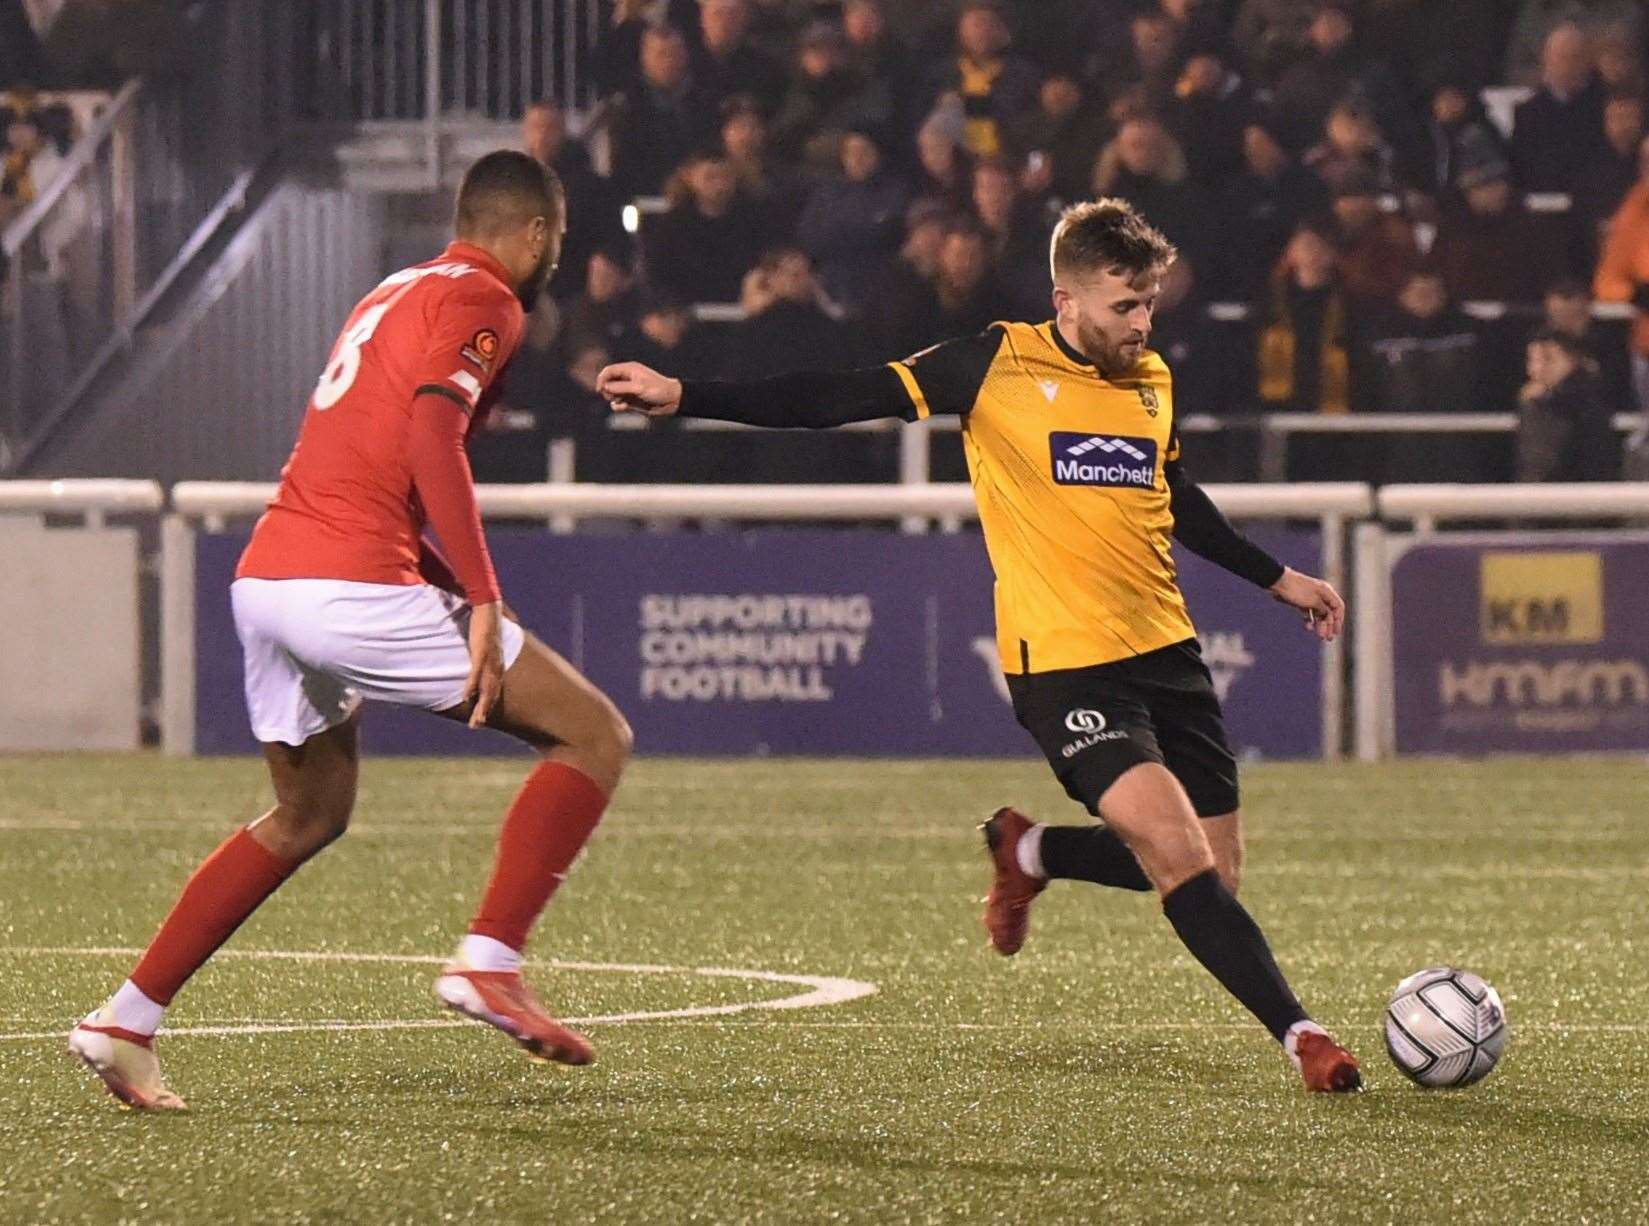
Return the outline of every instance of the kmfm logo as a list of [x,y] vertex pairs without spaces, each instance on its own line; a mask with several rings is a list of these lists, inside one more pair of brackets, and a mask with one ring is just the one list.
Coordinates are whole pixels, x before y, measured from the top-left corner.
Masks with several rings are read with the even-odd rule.
[[1602,558],[1597,551],[1484,552],[1480,564],[1480,630],[1482,641],[1489,644],[1589,644],[1601,642],[1604,636],[1604,592]]

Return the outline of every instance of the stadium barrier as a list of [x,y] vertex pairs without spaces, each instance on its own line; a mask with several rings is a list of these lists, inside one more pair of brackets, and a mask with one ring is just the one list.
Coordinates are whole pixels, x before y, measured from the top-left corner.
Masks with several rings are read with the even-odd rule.
[[[531,619],[641,717],[653,752],[866,752],[1018,752],[1022,738],[1006,716],[990,638],[989,573],[976,536],[955,531],[977,515],[967,486],[949,483],[905,486],[483,486],[479,494],[501,562]],[[1649,485],[1369,486],[1210,486],[1228,515],[1261,523],[1249,529],[1293,565],[1316,569],[1351,591],[1355,752],[1364,760],[1409,753],[1641,751],[1649,747],[1649,627],[1640,611],[1649,583]],[[72,748],[135,747],[141,727],[141,540],[131,521],[154,520],[166,507],[161,487],[144,481],[0,481],[0,550],[11,565],[13,646],[0,668],[0,746]],[[160,530],[161,737],[171,753],[244,748],[237,659],[222,593],[248,526],[275,489],[265,484],[190,483],[177,486]],[[1318,652],[1286,617],[1196,559],[1183,559],[1182,576],[1239,740],[1265,756],[1334,756],[1345,704],[1340,647]],[[755,680],[770,693],[697,693],[693,687],[749,687],[750,674],[716,666],[740,618],[767,614],[779,621],[757,625],[768,650],[837,652],[837,665]],[[879,522],[944,532],[818,531],[818,524]],[[1304,688],[1321,694],[1310,718],[1274,697]],[[790,617],[833,618],[829,642]],[[414,734],[410,748],[451,749],[440,737]],[[785,530],[716,532],[730,521]],[[1349,577],[1343,546],[1349,525],[1355,550]],[[701,533],[669,531],[683,520],[700,521]]]
[[[1023,735],[1012,719],[996,654],[989,566],[976,534],[818,530],[827,521],[958,527],[977,513],[966,483],[909,486],[482,486],[479,495],[494,552],[516,608],[627,710],[644,751],[706,754],[790,753],[963,754],[1022,752]],[[252,749],[240,710],[239,655],[223,594],[246,536],[246,519],[262,510],[273,486],[218,483],[178,484],[162,533],[162,733],[169,753],[234,752]],[[1341,646],[1321,647],[1283,611],[1215,568],[1187,556],[1181,578],[1201,620],[1205,653],[1243,749],[1270,757],[1331,757],[1340,754],[1345,707]],[[1343,581],[1346,525],[1373,512],[1373,492],[1361,483],[1287,486],[1213,486],[1210,493],[1234,519],[1270,521],[1250,530],[1288,563]],[[381,709],[370,723],[391,752],[474,752],[505,748],[438,721]],[[1318,695],[1316,702],[1277,703],[1277,688]],[[713,530],[725,522],[788,527],[737,533]],[[593,520],[600,528],[556,536],[536,524],[568,529]],[[615,520],[650,525],[651,531],[614,531]],[[670,531],[683,520],[699,521],[705,532]]]
[[1356,751],[1364,761],[1406,753],[1484,753],[1642,752],[1649,748],[1649,621],[1643,614],[1649,568],[1649,483],[1608,484],[1387,486],[1377,496],[1378,521],[1355,526],[1353,635]]
[[164,507],[164,491],[153,481],[0,481],[0,565],[9,581],[0,592],[0,623],[6,626],[6,645],[0,652],[0,750],[135,750],[141,743],[143,706],[142,551],[138,526],[109,524],[110,517],[150,519]]

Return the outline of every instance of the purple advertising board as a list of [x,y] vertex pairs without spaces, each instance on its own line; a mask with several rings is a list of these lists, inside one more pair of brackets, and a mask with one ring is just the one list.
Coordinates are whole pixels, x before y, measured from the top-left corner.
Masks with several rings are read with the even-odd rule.
[[1395,743],[1399,752],[1460,754],[1637,751],[1649,749],[1649,620],[1642,611],[1649,588],[1649,537],[1504,534],[1439,539],[1407,548],[1392,570]]
[[[640,753],[702,755],[986,755],[1034,752],[1012,715],[994,647],[991,570],[978,534],[914,536],[872,531],[771,530],[738,533],[573,535],[494,529],[488,533],[496,566],[523,621],[610,695],[632,722]],[[1321,651],[1292,616],[1247,584],[1193,558],[1182,560],[1182,578],[1239,750],[1277,757],[1312,757],[1320,752]],[[202,535],[197,542],[197,750],[206,754],[255,750],[242,704],[241,660],[226,593],[245,535]],[[467,754],[508,751],[514,743],[497,734],[478,734],[421,713],[377,705],[364,724],[363,736],[371,752]],[[1277,529],[1255,535],[1292,566],[1318,568],[1318,534]]]

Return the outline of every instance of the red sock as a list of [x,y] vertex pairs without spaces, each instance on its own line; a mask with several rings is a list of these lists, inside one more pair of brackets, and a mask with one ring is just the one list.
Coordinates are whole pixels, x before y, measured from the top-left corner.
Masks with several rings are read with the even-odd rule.
[[520,952],[524,947],[531,927],[600,820],[608,798],[589,777],[573,767],[557,761],[545,761],[531,773],[509,809],[501,832],[495,866],[469,933],[493,938]]
[[247,828],[242,828],[220,845],[197,868],[131,976],[132,982],[148,997],[163,1006],[281,883],[298,867],[277,857],[253,838]]

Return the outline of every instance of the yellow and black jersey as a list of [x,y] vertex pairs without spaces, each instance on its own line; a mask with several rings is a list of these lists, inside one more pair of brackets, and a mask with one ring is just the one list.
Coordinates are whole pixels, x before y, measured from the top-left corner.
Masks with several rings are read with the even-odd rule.
[[1177,584],[1170,549],[1173,522],[1164,465],[1177,457],[1170,375],[1162,359],[1148,350],[1125,379],[1108,380],[1062,339],[1053,324],[998,324],[975,337],[942,344],[891,366],[910,399],[909,421],[945,413],[961,417],[965,451],[988,551],[995,571],[998,643],[1005,672],[1012,674],[1085,667],[1143,654],[1192,637],[1195,631]]
[[1176,581],[1170,539],[1265,587],[1283,573],[1280,564],[1235,532],[1180,465],[1170,373],[1160,356],[1147,350],[1125,378],[1107,379],[1050,324],[997,323],[976,336],[945,342],[901,361],[870,370],[786,376],[752,383],[690,382],[684,386],[680,413],[760,425],[822,427],[894,415],[913,421],[944,414],[960,417],[969,469],[996,581],[997,636],[1003,669],[1013,675],[1081,668],[1131,658],[1192,638],[1195,631]]

